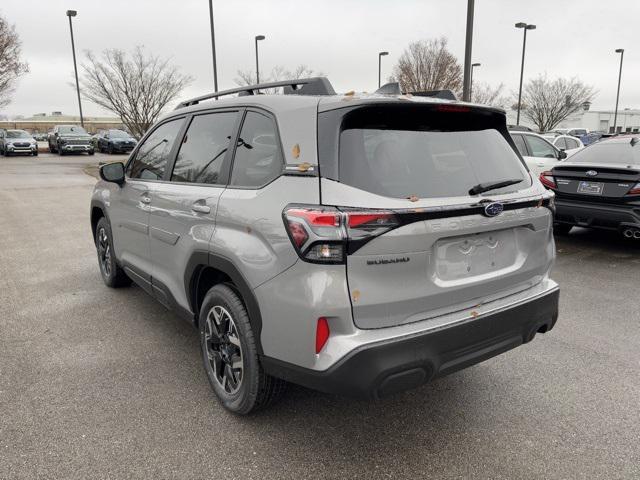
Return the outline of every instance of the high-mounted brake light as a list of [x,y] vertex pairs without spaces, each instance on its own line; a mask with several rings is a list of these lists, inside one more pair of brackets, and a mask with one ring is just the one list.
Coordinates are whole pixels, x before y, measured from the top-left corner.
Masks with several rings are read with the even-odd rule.
[[283,213],[286,227],[292,242],[301,258],[314,263],[344,263],[348,241],[361,241],[378,236],[399,225],[394,212],[382,210],[360,210],[352,209],[342,210],[332,207],[308,206],[310,207],[296,206],[285,209]]
[[437,105],[436,110],[442,112],[449,112],[464,113],[469,112],[472,110],[470,108],[465,106],[457,105],[442,104],[442,105]]
[[631,189],[628,193],[628,194],[633,195],[640,195],[640,183],[636,183]]
[[542,184],[546,187],[552,189],[558,188],[557,187],[556,182],[555,182],[552,171],[545,171],[540,174],[539,179]]

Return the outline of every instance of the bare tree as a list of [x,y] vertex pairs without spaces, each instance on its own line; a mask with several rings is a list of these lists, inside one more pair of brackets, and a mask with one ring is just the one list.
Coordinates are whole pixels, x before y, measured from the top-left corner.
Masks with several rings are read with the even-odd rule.
[[400,84],[402,91],[408,92],[432,90],[449,89],[455,92],[461,91],[463,82],[462,67],[455,56],[447,49],[447,40],[444,36],[438,39],[422,40],[411,43],[398,60],[393,72],[393,76]]
[[552,130],[563,120],[573,113],[581,109],[584,103],[592,100],[596,93],[593,87],[587,85],[575,78],[568,79],[560,78],[549,80],[546,75],[541,75],[537,78],[526,83],[523,90],[521,110],[525,116],[531,120],[541,132]]
[[498,86],[494,87],[487,83],[478,83],[474,82],[472,88],[472,97],[471,102],[505,109],[509,102],[509,99],[503,95],[504,86],[501,82]]
[[105,50],[101,58],[96,57],[92,52],[86,52],[87,62],[82,64],[83,76],[81,82],[83,95],[94,103],[114,113],[120,117],[127,128],[134,136],[141,137],[157,119],[165,107],[192,81],[191,77],[180,73],[177,67],[169,65],[168,60],[146,54],[142,47],[136,47],[129,56],[123,51],[115,49]]
[[[294,70],[287,70],[284,66],[280,65],[275,66],[267,77],[263,79],[263,83],[274,82],[282,80],[297,79],[313,77],[324,76],[323,72],[317,72],[303,64],[297,66]],[[234,80],[237,85],[241,86],[256,85],[256,76],[254,71],[247,71],[237,70],[237,76]],[[265,89],[264,93],[277,93],[281,90],[278,88],[273,89]]]
[[14,25],[10,25],[5,18],[0,17],[0,108],[8,105],[11,100],[11,95],[15,88],[15,83],[18,77],[28,72],[28,64],[21,61],[21,42],[17,33]]

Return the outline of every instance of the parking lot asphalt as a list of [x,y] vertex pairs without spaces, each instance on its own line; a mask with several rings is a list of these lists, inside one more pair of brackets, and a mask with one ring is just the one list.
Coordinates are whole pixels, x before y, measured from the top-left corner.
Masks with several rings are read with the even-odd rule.
[[561,286],[561,315],[555,329],[510,352],[412,391],[376,402],[357,402],[292,386],[285,398],[271,409],[246,418],[224,412],[211,391],[201,364],[197,331],[136,287],[110,290],[101,281],[89,226],[89,197],[95,179],[83,173],[85,165],[117,157],[58,156],[43,154],[35,158],[0,157],[0,478],[183,478],[248,479],[359,478],[640,479],[640,246],[608,233],[579,230],[557,240],[558,257],[553,276]]

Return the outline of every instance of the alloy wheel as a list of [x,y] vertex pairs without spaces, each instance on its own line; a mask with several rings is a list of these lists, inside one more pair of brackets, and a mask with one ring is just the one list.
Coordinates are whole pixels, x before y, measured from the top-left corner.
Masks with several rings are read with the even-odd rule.
[[106,277],[111,277],[111,251],[108,237],[106,233],[105,228],[101,228],[98,232],[98,243],[97,241],[98,256],[101,268]]
[[218,305],[211,308],[207,316],[204,332],[204,340],[208,363],[213,373],[213,377],[219,386],[228,394],[235,394],[241,386],[243,377],[243,353],[236,325],[231,315],[224,307]]

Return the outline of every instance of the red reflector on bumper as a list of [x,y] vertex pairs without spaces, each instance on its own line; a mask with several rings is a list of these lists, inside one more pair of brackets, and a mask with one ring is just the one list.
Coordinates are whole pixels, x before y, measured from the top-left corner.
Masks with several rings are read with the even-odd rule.
[[316,355],[322,350],[326,343],[329,337],[330,331],[327,319],[324,317],[320,317],[317,321],[316,336],[315,349]]

